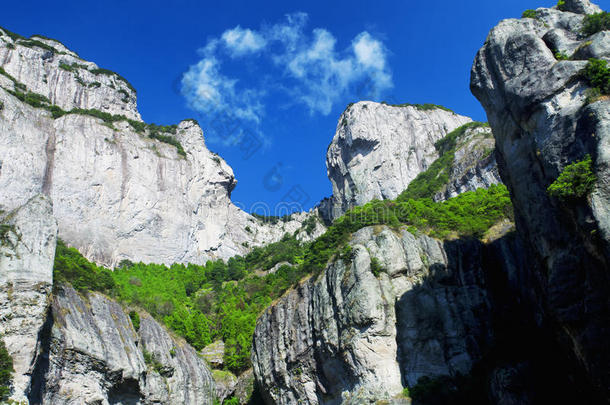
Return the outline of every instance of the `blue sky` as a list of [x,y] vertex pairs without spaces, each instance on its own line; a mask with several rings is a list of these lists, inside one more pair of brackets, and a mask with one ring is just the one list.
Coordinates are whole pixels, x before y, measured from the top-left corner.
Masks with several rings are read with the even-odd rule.
[[[338,118],[348,103],[362,99],[381,101],[440,104],[478,120],[486,120],[483,109],[469,91],[469,73],[474,56],[483,43],[489,30],[501,19],[520,16],[524,9],[551,6],[554,0],[496,2],[487,0],[457,1],[312,1],[306,2],[198,1],[179,0],[171,1],[111,1],[11,2],[3,6],[0,25],[23,35],[41,34],[61,41],[84,58],[119,73],[130,81],[138,91],[139,109],[145,121],[169,125],[190,117],[199,119],[208,147],[222,156],[234,169],[238,184],[232,199],[248,211],[258,201],[272,206],[287,199],[298,201],[307,209],[332,192],[326,175],[325,158],[326,149],[334,134]],[[607,10],[609,0],[604,0],[597,3]]]

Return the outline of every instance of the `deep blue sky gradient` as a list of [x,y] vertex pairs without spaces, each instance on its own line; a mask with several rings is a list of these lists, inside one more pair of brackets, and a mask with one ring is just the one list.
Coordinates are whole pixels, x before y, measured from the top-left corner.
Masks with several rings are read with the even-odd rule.
[[[301,10],[309,15],[308,32],[317,27],[330,31],[337,39],[337,48],[346,49],[356,35],[365,30],[384,42],[390,52],[388,60],[393,76],[394,87],[388,97],[400,102],[441,104],[477,120],[486,120],[484,111],[469,90],[469,73],[475,54],[484,42],[489,30],[503,18],[519,17],[524,9],[553,6],[554,0],[467,1],[312,1],[295,3],[284,1],[152,1],[70,1],[55,2],[10,2],[3,4],[0,25],[23,35],[39,34],[58,39],[84,59],[93,61],[102,67],[116,71],[129,80],[137,90],[139,109],[145,121],[161,124],[171,124],[199,114],[187,108],[184,97],[177,91],[182,73],[201,58],[196,52],[211,37],[219,37],[225,30],[238,26],[256,29],[263,23],[272,24],[281,20],[285,14]],[[334,106],[330,115],[310,114],[304,106],[296,105],[286,110],[274,105],[266,106],[265,131],[272,144],[245,161],[239,148],[208,143],[209,148],[220,154],[233,168],[239,183],[233,194],[233,200],[242,203],[246,210],[259,200],[273,206],[294,186],[298,186],[309,195],[304,208],[309,208],[332,191],[326,176],[325,157],[326,149],[334,134],[339,115],[352,99],[346,99]],[[269,172],[278,167],[281,180],[272,191],[262,185]],[[597,3],[607,10],[609,0],[602,0]]]

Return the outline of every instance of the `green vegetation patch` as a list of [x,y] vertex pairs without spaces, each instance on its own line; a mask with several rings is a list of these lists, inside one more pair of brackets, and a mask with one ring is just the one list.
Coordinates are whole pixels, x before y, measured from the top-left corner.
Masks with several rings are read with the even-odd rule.
[[176,147],[177,151],[178,154],[184,157],[186,157],[186,153],[181,144],[176,138],[156,132],[151,132],[149,136],[149,137],[171,145],[175,147]]
[[561,51],[556,51],[554,55],[557,60],[570,60],[570,56],[568,56],[565,52]]
[[384,270],[378,259],[374,257],[371,257],[370,261],[370,265],[371,271],[374,275],[374,276],[378,278]]
[[[135,120],[129,119],[123,115],[115,115],[95,109],[82,109],[78,108],[68,111],[64,110],[57,106],[52,104],[48,98],[42,95],[28,91],[15,90],[15,91],[6,90],[21,101],[36,108],[42,108],[51,112],[53,118],[56,119],[68,114],[77,114],[90,116],[101,119],[105,123],[110,125],[116,122],[126,121],[133,127],[136,132],[141,133],[149,130],[149,137],[176,147],[177,153],[181,156],[186,157],[186,153],[181,144],[175,137],[166,134],[168,133],[174,135],[177,133],[177,125],[164,126],[153,124],[148,124]],[[0,73],[5,75],[10,78],[15,82],[17,87],[17,82],[3,70]],[[72,65],[66,65],[66,69],[72,69]]]
[[[55,262],[54,277],[58,284],[68,281],[81,291],[100,291],[131,305],[139,306],[187,340],[194,347],[199,350],[220,338],[225,342],[225,368],[238,373],[250,367],[250,357],[251,341],[257,317],[273,300],[278,298],[304,276],[300,267],[282,266],[275,273],[256,277],[254,269],[266,270],[280,261],[298,262],[297,257],[302,256],[303,248],[293,238],[286,236],[282,241],[260,249],[246,256],[232,258],[226,263],[222,261],[210,261],[204,266],[175,264],[169,267],[162,265],[124,262],[113,272],[90,263],[75,249],[67,248],[62,242],[58,243]],[[139,323],[135,314],[129,313],[135,329]],[[112,281],[100,282],[108,277]]]
[[6,77],[12,81],[13,81],[13,83],[17,84],[18,82],[15,78],[4,70],[4,68],[0,67],[0,74]]
[[153,353],[148,352],[146,348],[142,344],[142,352],[145,363],[148,366],[158,373],[163,375],[164,367],[162,363],[161,363]]
[[603,10],[602,12],[585,16],[582,29],[583,34],[589,36],[602,31],[606,30],[610,30],[610,13]]
[[137,311],[133,310],[132,309],[129,313],[129,316],[130,318],[135,331],[139,331],[140,325],[140,317]]
[[564,200],[577,199],[585,197],[594,189],[597,180],[592,168],[592,160],[590,155],[586,155],[584,159],[573,163],[566,166],[556,180],[547,188],[547,192],[552,196]]
[[97,68],[95,69],[91,69],[90,72],[96,75],[99,75],[114,76],[125,83],[129,89],[135,93],[136,93],[136,89],[133,87],[129,81],[117,73],[113,71],[107,69],[101,68]]
[[356,207],[334,222],[325,233],[309,245],[304,257],[303,266],[306,273],[315,273],[321,270],[340,247],[346,243],[352,233],[366,226],[379,225],[387,225],[393,227],[407,226],[439,238],[454,236],[469,237],[482,237],[491,226],[504,218],[513,219],[512,205],[505,185],[494,185],[489,188],[467,192],[443,202],[435,202],[429,198],[409,199],[390,201],[372,201],[360,207]]
[[523,11],[521,18],[528,18],[535,19],[539,18],[537,16],[536,10],[530,9]]
[[98,266],[84,258],[77,249],[69,247],[62,241],[58,239],[54,263],[53,276],[54,282],[58,286],[66,282],[70,283],[74,288],[81,292],[91,291],[97,291],[111,295],[115,290],[116,286],[110,270]]
[[449,176],[452,165],[455,158],[455,151],[461,138],[465,135],[466,131],[470,129],[488,126],[488,124],[479,122],[473,122],[464,125],[456,129],[434,144],[439,154],[439,158],[425,171],[421,173],[409,184],[408,188],[399,195],[397,201],[404,201],[408,199],[431,198],[445,186],[449,180]]
[[0,401],[4,401],[7,400],[10,393],[10,389],[12,381],[12,373],[14,372],[13,365],[13,361],[5,346],[4,341],[0,335]]
[[5,246],[9,247],[13,249],[16,247],[12,240],[10,234],[17,235],[14,225],[4,224],[0,224],[0,246]]
[[436,110],[434,109],[439,109],[456,114],[455,113],[454,111],[446,107],[441,105],[431,104],[430,103],[420,104],[405,103],[399,104],[390,104],[382,100],[381,104],[387,105],[395,107],[413,107],[419,110],[425,111]]
[[608,61],[591,58],[589,61],[583,72],[584,77],[588,80],[594,91],[599,94],[610,95],[610,69],[608,66]]
[[566,7],[565,0],[559,0],[556,6],[558,10],[563,11],[567,11]]
[[26,38],[3,27],[0,27],[5,33],[7,35],[14,41],[21,40],[19,39],[23,39],[25,40]]
[[291,215],[278,216],[268,215],[262,215],[255,213],[251,213],[251,215],[263,223],[276,224],[280,222],[284,222],[285,223],[290,221],[291,219]]
[[187,118],[189,119],[185,119],[184,121],[189,122],[191,122],[198,126],[199,126],[199,122],[196,119],[192,118]]
[[303,222],[302,227],[302,228],[307,235],[312,235],[316,228],[318,221],[317,217],[313,215],[311,215]]
[[46,50],[55,54],[65,54],[65,52],[58,51],[57,49],[47,44],[37,40],[32,39],[22,40],[24,39],[17,41],[17,44],[23,46],[31,48],[36,47]]
[[68,64],[60,61],[59,68],[70,72],[77,72],[78,69],[82,69],[86,70],[89,68],[85,65],[74,62],[72,64]]

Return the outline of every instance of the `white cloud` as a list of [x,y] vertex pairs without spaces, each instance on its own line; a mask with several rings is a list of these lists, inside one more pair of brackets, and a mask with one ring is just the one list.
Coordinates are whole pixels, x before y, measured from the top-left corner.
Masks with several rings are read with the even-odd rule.
[[251,53],[256,53],[266,46],[266,40],[261,35],[249,29],[243,29],[239,26],[238,26],[230,30],[225,31],[221,37],[225,45],[233,55],[231,56],[240,56]]
[[[255,125],[259,124],[265,112],[266,97],[271,92],[278,92],[289,96],[293,102],[304,104],[312,114],[317,113],[328,115],[336,103],[344,103],[358,99],[373,99],[393,86],[391,73],[387,63],[388,52],[384,44],[366,31],[357,35],[345,49],[337,49],[337,40],[331,32],[322,28],[314,28],[309,35],[305,30],[308,18],[306,13],[295,13],[286,16],[285,20],[277,24],[264,26],[258,30],[236,27],[226,31],[218,38],[213,38],[199,51],[203,59],[191,67],[182,80],[182,91],[190,106],[197,111],[208,114],[224,111]],[[238,58],[243,63],[245,58],[254,54],[262,55],[256,64],[267,63],[259,81],[247,80],[248,86],[244,85],[245,81],[229,77],[222,73],[222,63],[230,63]],[[270,76],[272,80],[264,80],[265,76]]]
[[375,70],[385,70],[386,54],[383,44],[379,41],[371,37],[371,35],[367,32],[363,32],[356,37],[352,43],[354,52],[359,63],[365,67],[374,69]]
[[238,80],[227,77],[220,72],[220,62],[214,57],[207,57],[191,67],[182,77],[182,93],[186,98],[190,108],[203,114],[208,122],[216,120],[216,127],[211,129],[212,131],[205,134],[211,142],[226,142],[231,137],[239,136],[235,131],[243,131],[243,128],[230,121],[242,120],[251,123],[258,124],[264,110],[260,100],[264,97],[264,90],[246,89],[236,90]]

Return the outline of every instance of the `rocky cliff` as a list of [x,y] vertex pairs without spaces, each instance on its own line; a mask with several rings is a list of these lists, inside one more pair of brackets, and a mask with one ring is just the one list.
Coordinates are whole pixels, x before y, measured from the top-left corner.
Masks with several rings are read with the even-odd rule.
[[419,173],[425,170],[439,156],[433,144],[455,129],[471,121],[470,119],[440,108],[434,108],[426,110],[416,106],[394,106],[370,102],[358,102],[348,107],[340,117],[335,135],[328,148],[326,160],[328,175],[333,187],[333,195],[324,208],[327,218],[335,219],[354,206],[361,205],[374,199],[395,199]]
[[[366,101],[348,106],[339,119],[335,136],[328,148],[326,160],[328,175],[333,187],[333,196],[321,203],[320,210],[327,222],[331,222],[353,207],[364,204],[374,199],[395,199],[420,174],[430,169],[432,165],[444,152],[435,147],[438,141],[459,128],[473,121],[469,118],[456,114],[440,106],[418,105],[391,105]],[[494,155],[494,141],[489,128],[478,127],[467,130],[453,150],[454,157],[446,169],[448,178],[433,198],[438,201],[453,197],[461,193],[500,182]]]
[[124,78],[113,72],[99,67],[94,63],[85,61],[58,41],[40,36],[33,36],[28,39],[0,27],[0,66],[11,76],[26,89],[34,93],[42,95],[49,99],[51,103],[65,110],[79,109],[95,109],[106,113],[123,115],[130,119],[141,120],[137,110],[135,89]]
[[[610,102],[607,97],[589,98],[591,85],[582,73],[590,57],[610,61],[610,38],[606,30],[587,36],[582,30],[585,14],[602,11],[587,0],[566,0],[560,8],[535,10],[535,18],[512,19],[503,21],[491,31],[472,68],[471,89],[484,106],[496,140],[498,161],[502,178],[511,191],[518,229],[529,248],[531,270],[535,281],[522,287],[521,295],[528,298],[537,310],[539,319],[545,319],[552,325],[556,340],[562,343],[564,352],[577,358],[596,388],[606,400],[610,400],[610,352],[606,349],[610,336],[610,276],[610,218],[608,210],[610,202]],[[585,159],[587,154],[592,157],[592,170],[598,180],[589,196],[575,196],[564,199],[552,196],[546,191],[568,165]]]
[[434,196],[434,201],[443,201],[456,196],[464,192],[471,191],[481,188],[487,188],[492,185],[501,183],[495,156],[495,141],[490,128],[486,126],[478,126],[467,128],[456,141],[455,150],[453,154],[453,158],[447,171],[447,181]]
[[146,313],[141,313],[140,324],[136,331],[125,308],[99,293],[79,294],[68,285],[53,289],[53,261],[56,243],[57,225],[49,198],[39,195],[31,199],[23,206],[9,213],[2,213],[0,224],[0,334],[14,363],[14,369],[10,399],[21,403],[44,404],[76,404],[89,403],[108,404],[181,403],[212,404],[215,388],[209,369],[204,361],[186,342],[171,335]]
[[194,349],[183,341],[172,336],[146,313],[141,314],[139,328],[136,332],[126,311],[121,305],[98,293],[89,293],[85,298],[67,285],[53,299],[50,317],[41,341],[41,351],[34,370],[34,383],[29,394],[31,403],[54,404],[75,404],[88,403],[111,404],[146,404],[150,403],[173,404],[213,404],[215,389],[210,370]]
[[52,215],[52,205],[48,198],[36,195],[23,206],[11,212],[0,213],[0,334],[14,363],[13,392],[11,398],[17,401],[27,400],[27,392],[31,383],[32,365],[39,342],[39,337],[46,320],[53,279],[53,262],[56,244],[57,224]]
[[[256,377],[268,403],[307,403],[311,404],[374,403],[380,400],[398,404],[402,387],[422,388],[422,380],[435,397],[451,388],[451,379],[468,372],[485,391],[482,397],[454,399],[451,403],[606,403],[610,400],[607,350],[610,300],[608,227],[610,107],[607,95],[592,97],[591,84],[582,73],[590,58],[610,60],[610,44],[606,31],[587,36],[581,32],[585,15],[601,10],[586,0],[565,0],[559,8],[535,10],[535,18],[503,21],[491,31],[473,66],[471,88],[487,111],[497,150],[491,154],[490,129],[480,128],[463,131],[456,142],[446,182],[433,198],[440,201],[465,190],[499,181],[498,172],[508,185],[515,208],[518,235],[507,235],[486,244],[465,240],[443,242],[381,227],[360,229],[351,239],[352,257],[338,254],[319,276],[310,277],[268,309],[257,322],[252,357]],[[354,108],[369,109],[360,103],[347,109],[328,153],[328,166],[335,193],[332,202],[339,212],[370,199],[389,197],[377,184],[375,169],[365,163],[383,141],[366,137],[362,131],[352,138],[349,118]],[[547,189],[570,164],[584,160],[588,154],[593,158],[591,168],[597,180],[590,195],[561,198],[550,195]],[[434,150],[434,141],[428,141],[429,161],[414,170],[423,174],[442,150]],[[557,385],[570,384],[570,392],[557,393]],[[387,175],[390,185],[399,169],[393,168]],[[360,190],[372,190],[370,195],[358,200]],[[391,161],[377,156],[369,162]],[[461,380],[463,386],[473,385],[472,380]],[[437,383],[419,377],[438,377]],[[389,150],[403,150],[397,143]]]
[[[307,404],[374,403],[378,400],[398,400],[404,387],[415,385],[420,377],[468,373],[475,361],[479,360],[491,341],[491,305],[486,289],[485,272],[490,270],[482,263],[481,246],[477,241],[444,243],[425,236],[415,236],[405,230],[397,232],[385,227],[366,227],[354,234],[350,242],[353,254],[351,258],[342,258],[329,265],[319,277],[314,276],[306,280],[266,311],[257,322],[252,357],[256,378],[268,403],[282,404],[303,403]],[[373,271],[375,258],[381,269]]]
[[[278,240],[285,234],[298,232],[309,216],[317,217],[316,212],[299,214],[276,224],[263,223],[231,204],[230,195],[236,183],[232,170],[221,158],[207,149],[201,129],[194,121],[184,121],[173,127],[150,126],[140,121],[135,102],[135,94],[125,80],[109,71],[100,71],[93,63],[83,61],[57,42],[36,37],[25,39],[0,30],[0,165],[0,209],[14,209],[39,192],[48,195],[52,200],[61,238],[91,259],[103,265],[112,266],[124,259],[171,264],[177,262],[202,263],[211,258],[227,258],[247,252],[249,247]],[[317,224],[311,235],[301,232],[300,239],[316,236],[324,229],[317,220]]]

